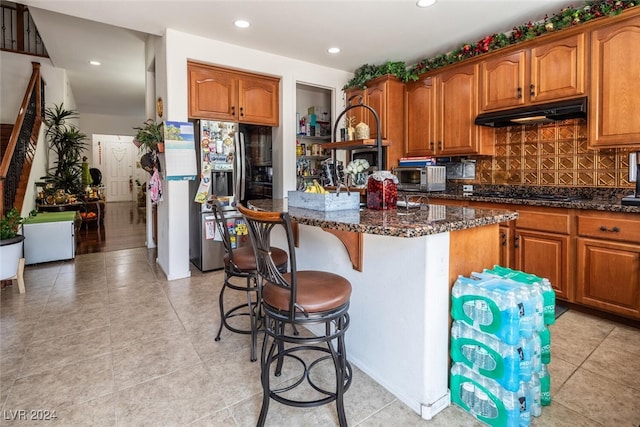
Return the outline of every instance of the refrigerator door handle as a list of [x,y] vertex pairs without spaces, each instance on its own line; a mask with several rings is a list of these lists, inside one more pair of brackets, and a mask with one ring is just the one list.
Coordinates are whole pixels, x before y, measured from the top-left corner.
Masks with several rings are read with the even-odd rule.
[[244,193],[245,192],[244,185],[245,173],[244,160],[245,156],[244,135],[242,132],[237,132],[235,138],[236,147],[235,166],[234,170],[235,180],[235,186],[234,203],[236,204],[241,201],[243,201],[245,196]]

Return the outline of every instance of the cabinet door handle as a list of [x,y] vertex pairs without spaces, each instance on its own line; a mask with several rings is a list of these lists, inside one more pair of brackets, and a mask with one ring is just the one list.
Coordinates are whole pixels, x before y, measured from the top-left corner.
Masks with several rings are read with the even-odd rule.
[[507,240],[507,234],[504,232],[500,232],[501,240],[501,245],[504,247],[506,247],[508,243]]
[[430,143],[430,150],[433,151],[434,149],[434,143],[432,140]]
[[615,226],[610,229],[603,225],[603,226],[600,227],[600,231],[607,232],[614,232],[616,233],[620,231],[619,227]]
[[442,142],[440,141],[438,141],[438,150],[442,150]]
[[532,96],[532,97],[536,95],[535,90],[535,86],[534,84],[530,84],[530,96]]
[[517,99],[521,99],[522,97],[522,89],[523,88],[519,87],[517,89]]
[[235,106],[231,106],[231,114],[234,115],[235,115]]
[[516,234],[514,237],[514,248],[519,248],[519,237],[521,237]]
[[243,117],[244,115],[243,111],[243,107],[240,107],[240,116]]

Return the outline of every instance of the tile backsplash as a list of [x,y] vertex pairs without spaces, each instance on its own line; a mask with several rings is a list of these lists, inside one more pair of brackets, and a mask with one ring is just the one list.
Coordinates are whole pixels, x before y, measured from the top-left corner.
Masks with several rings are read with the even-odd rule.
[[495,153],[493,157],[477,157],[475,184],[497,184],[566,187],[581,187],[624,188],[633,186],[628,179],[628,150],[619,149],[591,150],[587,148],[588,130],[585,119],[573,119],[554,123],[500,128],[496,129],[495,144]]

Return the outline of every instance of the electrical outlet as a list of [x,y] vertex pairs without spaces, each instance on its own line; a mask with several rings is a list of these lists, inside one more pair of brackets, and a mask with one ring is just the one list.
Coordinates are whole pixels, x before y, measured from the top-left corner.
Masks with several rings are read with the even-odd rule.
[[473,185],[463,185],[463,192],[472,192],[473,190]]

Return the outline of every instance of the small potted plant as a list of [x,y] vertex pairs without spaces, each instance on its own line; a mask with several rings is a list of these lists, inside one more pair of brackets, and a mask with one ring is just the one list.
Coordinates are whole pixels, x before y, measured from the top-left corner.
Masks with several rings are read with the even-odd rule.
[[134,144],[142,150],[149,152],[153,151],[164,152],[164,144],[162,123],[157,123],[152,119],[147,119],[143,124],[143,126],[132,128],[137,131],[133,141]]
[[21,217],[18,209],[14,207],[5,214],[0,220],[0,258],[2,261],[0,264],[0,280],[5,280],[16,276],[18,268],[19,261],[22,256],[22,243],[24,239],[23,235],[19,234],[22,224],[29,218],[36,215],[37,212],[35,210],[30,213],[28,217]]

